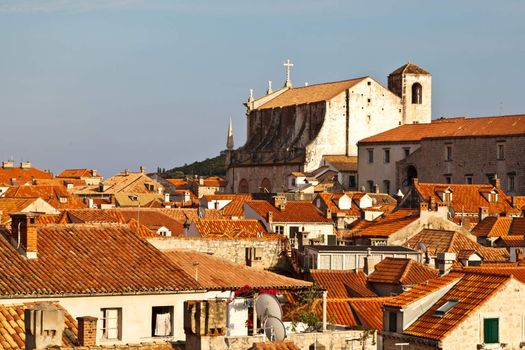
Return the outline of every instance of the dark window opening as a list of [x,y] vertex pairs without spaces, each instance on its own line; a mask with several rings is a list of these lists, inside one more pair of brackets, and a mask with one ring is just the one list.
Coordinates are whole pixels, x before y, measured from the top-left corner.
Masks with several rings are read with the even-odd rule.
[[384,149],[384,162],[386,163],[390,163],[390,149]]
[[422,102],[422,88],[421,84],[417,83],[414,83],[412,86],[412,104],[421,104]]
[[397,332],[397,313],[395,312],[389,312],[389,325],[388,330],[391,332]]
[[173,335],[173,306],[153,306],[152,309],[152,318],[151,327],[152,331],[151,333],[152,337],[158,337],[169,336]]

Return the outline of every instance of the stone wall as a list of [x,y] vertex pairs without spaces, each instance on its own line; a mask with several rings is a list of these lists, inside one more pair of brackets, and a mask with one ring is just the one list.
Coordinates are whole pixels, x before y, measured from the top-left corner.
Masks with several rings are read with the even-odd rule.
[[[525,154],[524,150],[525,136],[505,136],[503,137],[471,137],[459,138],[425,139],[421,141],[419,150],[397,164],[398,183],[400,183],[405,175],[404,169],[410,164],[415,164],[420,182],[426,182],[445,183],[446,177],[450,177],[452,183],[466,183],[467,176],[472,177],[473,183],[489,183],[488,176],[497,174],[501,181],[502,188],[508,195],[525,195]],[[504,159],[497,160],[497,148],[499,144],[504,145]],[[446,146],[452,147],[452,160],[446,160]],[[509,188],[509,177],[514,174],[515,187],[513,192]]]
[[253,248],[260,249],[262,252],[261,257],[263,258],[251,267],[262,269],[287,269],[286,261],[281,257],[282,245],[282,240],[260,239],[215,239],[187,237],[185,238],[150,238],[147,240],[159,250],[180,249],[189,249],[205,253],[210,253],[218,257],[243,265],[247,264],[246,257],[246,248]]
[[[286,340],[294,342],[300,349],[309,349],[316,342],[318,347],[323,346],[327,350],[343,350],[348,349],[373,350],[377,350],[377,338],[376,334],[370,334],[367,338],[364,344],[361,340],[365,331],[355,330],[350,330],[346,331],[331,331],[311,333],[292,333],[288,334]],[[258,336],[236,337],[199,337],[187,336],[186,350],[247,350],[251,348],[253,343],[267,341],[263,335]]]
[[260,192],[260,188],[264,179],[268,179],[271,185],[270,192],[279,192],[287,189],[287,176],[293,172],[303,172],[303,164],[287,164],[279,165],[275,165],[260,165],[236,167],[230,167],[227,171],[226,177],[227,181],[227,186],[225,192],[230,193],[239,193],[239,184],[241,180],[245,179],[248,183],[250,193]]

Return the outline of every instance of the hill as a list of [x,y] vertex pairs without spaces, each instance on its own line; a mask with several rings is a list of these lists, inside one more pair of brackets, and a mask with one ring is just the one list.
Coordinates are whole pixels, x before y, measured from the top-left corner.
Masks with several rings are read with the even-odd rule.
[[213,158],[208,158],[202,161],[198,161],[168,170],[161,175],[166,178],[178,178],[190,175],[211,176],[218,176],[225,177],[225,156],[226,155],[222,154],[218,156]]

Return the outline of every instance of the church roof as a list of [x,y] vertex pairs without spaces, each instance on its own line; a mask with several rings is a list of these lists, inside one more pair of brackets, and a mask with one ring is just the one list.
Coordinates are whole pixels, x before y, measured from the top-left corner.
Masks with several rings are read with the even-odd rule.
[[430,73],[416,65],[411,63],[408,63],[404,65],[393,71],[390,75],[407,74],[425,74],[430,75]]
[[269,101],[257,108],[259,109],[267,109],[311,103],[319,102],[329,100],[344,91],[354,86],[360,82],[368,78],[368,76],[354,79],[335,82],[331,82],[318,84],[295,88],[291,88]]

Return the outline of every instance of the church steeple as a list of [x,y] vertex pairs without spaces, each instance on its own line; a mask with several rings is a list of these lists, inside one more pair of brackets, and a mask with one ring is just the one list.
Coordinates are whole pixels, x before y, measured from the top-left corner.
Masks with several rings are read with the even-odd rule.
[[227,141],[226,146],[227,150],[231,151],[234,147],[233,132],[232,125],[232,121],[230,117],[229,122],[227,136]]

